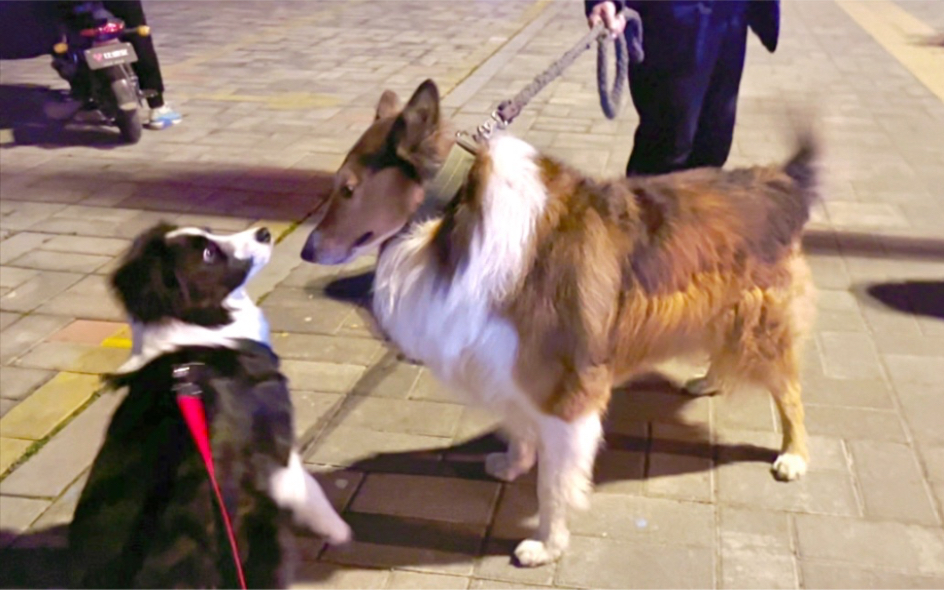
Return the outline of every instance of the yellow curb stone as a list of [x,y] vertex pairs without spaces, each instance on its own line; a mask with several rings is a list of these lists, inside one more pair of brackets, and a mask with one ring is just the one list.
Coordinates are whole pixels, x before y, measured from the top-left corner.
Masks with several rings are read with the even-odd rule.
[[83,405],[101,387],[98,376],[62,372],[57,375],[8,412],[0,421],[0,434],[5,438],[13,438],[34,441],[42,439]]
[[130,349],[132,345],[131,332],[130,325],[124,324],[121,328],[100,343],[101,347],[111,348]]
[[0,474],[6,472],[15,462],[19,460],[34,441],[10,438],[4,437],[0,437]]

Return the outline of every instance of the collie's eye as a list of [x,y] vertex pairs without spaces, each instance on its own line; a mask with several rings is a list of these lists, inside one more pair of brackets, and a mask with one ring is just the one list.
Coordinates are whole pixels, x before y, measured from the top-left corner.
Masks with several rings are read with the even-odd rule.
[[349,185],[343,185],[340,190],[341,196],[346,199],[350,199],[353,195],[354,191],[353,187]]
[[216,261],[217,257],[217,253],[214,249],[210,247],[206,247],[203,252],[203,258],[204,262],[208,263],[212,263]]

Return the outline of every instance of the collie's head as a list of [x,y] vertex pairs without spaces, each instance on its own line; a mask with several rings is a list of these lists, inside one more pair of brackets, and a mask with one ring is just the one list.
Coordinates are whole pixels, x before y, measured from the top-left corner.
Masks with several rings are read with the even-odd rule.
[[137,238],[111,278],[112,287],[132,320],[145,325],[172,319],[207,327],[220,326],[231,322],[230,308],[226,299],[240,292],[249,279],[269,261],[273,247],[271,233],[265,228],[254,228],[227,236],[217,235],[200,228],[178,228],[161,222]]
[[404,227],[422,203],[424,195],[424,184],[436,174],[449,147],[449,139],[440,122],[439,94],[436,85],[429,79],[419,86],[402,110],[397,95],[388,90],[383,93],[378,104],[374,121],[356,143],[335,175],[333,188],[327,202],[324,217],[309,236],[302,252],[302,258],[306,261],[323,264],[341,264],[353,259],[370,247],[381,244]]

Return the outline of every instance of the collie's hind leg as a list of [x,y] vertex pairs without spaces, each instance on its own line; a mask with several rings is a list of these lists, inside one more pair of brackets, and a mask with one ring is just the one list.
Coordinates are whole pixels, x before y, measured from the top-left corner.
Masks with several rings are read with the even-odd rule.
[[809,454],[807,444],[807,435],[804,423],[804,412],[801,396],[801,389],[798,376],[794,369],[790,374],[781,376],[770,384],[770,391],[776,403],[780,417],[783,431],[783,437],[781,453],[772,465],[772,470],[777,479],[788,481],[796,479],[804,474],[807,470],[809,459]]
[[602,425],[598,413],[591,413],[569,422],[553,416],[543,415],[538,419],[538,482],[539,526],[535,536],[520,543],[515,551],[515,557],[522,566],[531,567],[542,565],[557,560],[569,544],[569,532],[567,524],[567,514],[570,507],[585,508],[592,485],[592,474],[595,457],[602,439]]

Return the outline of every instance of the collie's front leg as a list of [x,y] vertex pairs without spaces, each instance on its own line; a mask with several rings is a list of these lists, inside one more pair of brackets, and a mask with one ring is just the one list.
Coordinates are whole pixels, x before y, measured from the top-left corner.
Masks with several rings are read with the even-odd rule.
[[538,423],[539,448],[538,453],[538,481],[539,527],[535,537],[521,542],[515,550],[515,557],[522,566],[533,567],[552,562],[560,557],[569,544],[569,532],[567,524],[568,508],[586,509],[591,488],[594,460],[602,438],[602,427],[599,414],[593,413],[568,422],[553,416],[543,416]]

